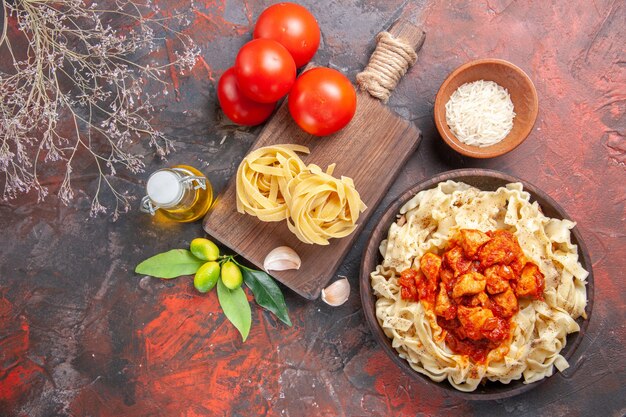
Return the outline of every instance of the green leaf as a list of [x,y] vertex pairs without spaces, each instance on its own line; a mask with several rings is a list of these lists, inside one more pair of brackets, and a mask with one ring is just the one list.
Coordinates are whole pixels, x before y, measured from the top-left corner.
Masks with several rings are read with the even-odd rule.
[[241,335],[244,342],[247,339],[251,325],[251,311],[249,303],[242,287],[232,290],[228,289],[222,282],[220,278],[218,281],[217,288],[218,299],[224,313],[231,323],[237,328]]
[[267,310],[273,313],[283,322],[289,326],[293,326],[289,318],[287,306],[280,288],[268,274],[262,271],[254,270],[240,265],[245,283],[253,293],[258,304]]
[[201,265],[205,262],[193,256],[189,250],[179,249],[175,249],[167,252],[160,253],[141,262],[135,269],[135,273],[149,275],[155,277],[168,279],[177,277],[183,275],[190,275],[195,273]]

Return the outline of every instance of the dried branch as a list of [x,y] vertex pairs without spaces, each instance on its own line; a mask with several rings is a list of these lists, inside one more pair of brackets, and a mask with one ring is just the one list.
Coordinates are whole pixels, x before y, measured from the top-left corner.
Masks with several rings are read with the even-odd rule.
[[[71,181],[75,158],[85,153],[94,160],[99,176],[91,207],[91,216],[108,211],[98,199],[105,186],[115,196],[115,206],[111,212],[114,218],[129,209],[129,195],[116,190],[110,180],[120,167],[136,174],[143,170],[142,156],[128,150],[133,141],[145,137],[159,156],[165,156],[173,149],[171,141],[150,124],[154,97],[146,93],[146,85],[155,82],[165,84],[163,76],[173,65],[181,72],[194,66],[199,51],[189,37],[171,28],[167,23],[186,23],[184,14],[158,19],[159,9],[149,1],[115,0],[103,7],[85,0],[16,0],[12,2],[2,2],[5,17],[0,38],[0,54],[10,62],[0,70],[0,175],[4,175],[3,200],[14,198],[19,194],[35,189],[41,202],[49,192],[42,183],[39,164],[59,165],[65,174],[57,192],[62,203],[68,204],[75,196]],[[173,37],[181,45],[182,53],[176,53],[176,60],[162,65],[139,64],[132,59],[134,54],[153,51],[167,37]],[[106,21],[122,21],[128,29],[114,29]],[[71,129],[66,128],[65,121],[70,123]]]

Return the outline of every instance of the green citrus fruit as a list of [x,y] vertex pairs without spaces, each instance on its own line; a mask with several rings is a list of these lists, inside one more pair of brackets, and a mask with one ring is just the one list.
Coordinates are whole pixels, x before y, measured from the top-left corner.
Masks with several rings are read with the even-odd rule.
[[197,271],[194,277],[194,286],[200,293],[205,293],[211,290],[216,284],[220,275],[220,267],[219,263],[214,261],[210,261],[202,265]]
[[194,256],[195,256],[199,259],[207,261],[214,261],[218,259],[219,255],[219,248],[211,241],[205,238],[197,238],[193,239],[190,245],[190,250]]
[[228,261],[222,265],[221,276],[222,281],[224,285],[228,288],[232,290],[239,288],[242,284],[243,280],[242,274],[240,269],[234,262]]

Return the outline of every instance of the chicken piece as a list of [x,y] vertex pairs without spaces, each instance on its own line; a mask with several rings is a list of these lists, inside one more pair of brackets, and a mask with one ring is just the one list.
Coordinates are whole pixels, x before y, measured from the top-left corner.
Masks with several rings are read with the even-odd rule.
[[510,288],[509,282],[507,281],[514,279],[513,270],[509,266],[503,265],[495,265],[490,267],[485,270],[486,284],[486,289],[489,294],[497,294],[501,293]]
[[456,306],[453,305],[450,300],[447,293],[446,286],[443,282],[441,282],[439,292],[436,299],[435,311],[435,315],[443,317],[447,320],[453,320],[456,316]]
[[469,339],[476,340],[484,339],[482,333],[483,327],[487,321],[494,316],[491,310],[480,307],[467,307],[460,304],[457,309],[457,316],[463,328],[466,335]]
[[442,259],[438,255],[431,253],[425,253],[420,260],[420,268],[422,272],[426,277],[430,281],[437,283],[439,279],[439,275],[441,267]]
[[508,281],[515,279],[516,276],[514,270],[510,266],[506,265],[494,265],[485,269],[484,274],[488,279],[490,275],[496,276],[500,279]]
[[520,256],[519,256],[515,259],[508,265],[512,270],[515,277],[519,277],[523,269],[527,262],[526,256],[522,255]]
[[478,306],[489,308],[490,304],[489,298],[485,292],[481,292],[473,296],[469,302],[469,306],[475,307]]
[[481,274],[476,272],[470,272],[460,276],[454,286],[453,291],[453,298],[457,299],[463,296],[477,294],[484,291],[486,285],[486,281],[485,277]]
[[525,263],[525,265],[517,282],[515,292],[518,297],[532,297],[536,299],[540,299],[543,293],[544,281],[544,276],[540,271],[537,265],[531,262]]
[[517,298],[515,294],[511,288],[508,288],[507,290],[499,294],[493,296],[492,300],[494,304],[493,308],[501,317],[507,318],[513,316],[518,310],[518,303]]
[[491,239],[481,247],[478,252],[478,257],[482,266],[486,268],[495,264],[503,264],[508,265],[519,256],[523,256],[523,253],[516,238],[511,232],[503,230],[497,230],[491,234]]
[[510,326],[507,320],[503,318],[499,317],[493,317],[486,320],[483,326],[482,331],[483,336],[488,339],[492,342],[500,343],[506,339],[510,336]]
[[467,257],[472,258],[475,256],[481,246],[490,240],[490,237],[486,234],[478,230],[472,229],[463,229],[459,231],[460,236],[459,243],[463,249]]
[[419,297],[417,283],[421,276],[422,275],[421,271],[414,269],[410,268],[403,271],[402,272],[398,282],[401,288],[401,298],[405,300],[414,301],[419,301]]
[[444,253],[443,258],[444,262],[453,272],[455,277],[463,274],[469,271],[472,265],[472,261],[464,257],[463,250],[460,246],[456,246]]
[[445,265],[443,265],[440,271],[440,277],[441,281],[447,285],[452,283],[452,282],[454,278],[454,273],[450,268]]
[[505,291],[510,288],[508,281],[500,279],[499,277],[488,276],[486,280],[486,291],[490,294],[499,294]]

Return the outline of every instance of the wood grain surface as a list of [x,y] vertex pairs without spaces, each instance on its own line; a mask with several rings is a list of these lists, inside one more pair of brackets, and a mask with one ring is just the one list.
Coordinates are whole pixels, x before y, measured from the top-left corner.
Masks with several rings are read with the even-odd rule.
[[[518,395],[537,387],[549,378],[544,378],[532,384],[524,384],[522,380],[515,380],[507,384],[489,381],[480,385],[474,392],[460,392],[445,380],[439,383],[433,381],[428,377],[413,370],[405,359],[400,357],[378,322],[375,310],[376,297],[373,293],[370,282],[370,274],[382,260],[379,250],[380,242],[387,237],[389,228],[396,219],[401,207],[420,191],[435,188],[439,183],[449,180],[463,182],[484,191],[494,191],[508,183],[521,182],[531,197],[531,202],[537,202],[545,215],[552,218],[574,220],[547,194],[532,184],[519,178],[497,171],[482,169],[460,169],[433,176],[410,187],[385,209],[378,223],[369,236],[362,256],[360,279],[360,293],[365,317],[376,339],[390,359],[408,375],[453,395],[468,400],[499,400]],[[579,359],[580,355],[574,356],[577,348],[583,340],[590,320],[594,302],[594,284],[592,264],[585,244],[578,228],[574,227],[571,232],[572,243],[578,246],[579,261],[589,273],[586,287],[587,291],[586,320],[581,317],[577,319],[581,331],[567,335],[567,344],[559,353],[572,363]]]
[[[250,151],[264,146],[293,143],[307,146],[312,153],[301,157],[306,164],[315,163],[323,169],[336,162],[335,177],[347,176],[354,180],[355,186],[368,209],[360,215],[357,229],[350,235],[340,239],[331,239],[330,244],[323,246],[303,243],[290,232],[285,221],[268,223],[250,215],[238,213],[236,207],[236,183],[234,175],[204,220],[204,229],[212,237],[261,269],[266,255],[273,249],[280,246],[290,246],[300,255],[302,262],[300,270],[272,271],[272,276],[297,293],[309,299],[315,299],[331,278],[367,221],[400,171],[405,162],[418,146],[421,138],[420,132],[414,124],[402,118],[364,91],[357,91],[357,109],[354,118],[343,130],[326,137],[316,137],[305,132],[294,123],[285,100],[276,113],[265,126]],[[394,35],[404,39],[415,47],[421,46],[424,36],[420,28],[400,19],[389,31]]]

